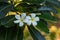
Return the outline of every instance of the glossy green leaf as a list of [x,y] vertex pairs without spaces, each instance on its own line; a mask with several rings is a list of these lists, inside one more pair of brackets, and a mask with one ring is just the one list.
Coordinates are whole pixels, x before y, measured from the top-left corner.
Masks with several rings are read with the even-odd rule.
[[54,16],[53,17],[49,11],[42,11],[41,15],[39,16],[41,19],[53,21],[57,21],[59,19],[57,18]]
[[57,14],[57,11],[55,7],[52,3],[48,2],[46,2],[46,6],[52,9],[51,11],[55,14]]
[[23,30],[22,29],[18,27],[19,28],[15,27],[17,28],[12,28],[7,30],[7,36],[6,40],[23,40]]
[[19,27],[12,27],[10,28],[0,27],[0,40],[23,40],[23,29],[22,29]]
[[8,3],[8,0],[0,0],[0,2],[3,2]]
[[45,40],[45,39],[41,33],[36,29],[32,26],[28,26],[28,29],[30,33],[33,38],[33,40]]
[[0,3],[0,19],[6,16],[7,13],[13,8],[10,4],[4,3]]
[[39,22],[36,23],[38,23],[36,27],[40,30],[46,33],[49,33],[48,25],[47,22],[42,19],[41,18]]
[[15,25],[13,21],[14,21],[15,17],[16,16],[7,16],[5,17],[0,20],[2,26],[3,25],[6,27],[11,27]]
[[23,2],[27,3],[38,4],[42,3],[46,0],[37,0],[39,1],[35,0],[23,0]]
[[60,8],[60,4],[59,0],[47,0],[47,1],[56,6]]
[[6,32],[5,33],[6,29],[5,31],[6,28],[2,26],[2,28],[0,25],[0,40],[5,40],[5,36]]
[[[21,3],[23,4],[20,4],[16,7],[15,8],[16,11],[25,12],[31,12],[36,11],[36,7],[33,5],[29,5],[25,3]],[[32,6],[33,6],[33,7],[32,8]]]
[[38,11],[51,11],[53,9],[46,7],[48,6],[43,6],[39,8],[38,7]]

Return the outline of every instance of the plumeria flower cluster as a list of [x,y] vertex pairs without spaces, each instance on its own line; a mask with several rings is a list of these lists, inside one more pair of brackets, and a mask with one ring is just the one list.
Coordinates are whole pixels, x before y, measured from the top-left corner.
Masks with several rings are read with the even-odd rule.
[[24,25],[24,23],[25,23],[30,26],[31,25],[36,26],[37,25],[37,21],[39,21],[39,17],[36,17],[36,14],[32,13],[30,15],[26,15],[26,13],[22,13],[21,15],[17,15],[19,14],[15,15],[15,18],[18,19],[13,22],[15,23],[19,23],[19,25],[20,27]]

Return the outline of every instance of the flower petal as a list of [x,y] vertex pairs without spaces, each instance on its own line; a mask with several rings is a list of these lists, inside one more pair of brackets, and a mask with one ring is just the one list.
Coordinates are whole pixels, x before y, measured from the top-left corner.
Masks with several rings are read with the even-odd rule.
[[39,17],[35,17],[35,21],[39,21]]
[[26,15],[26,13],[22,13],[21,16],[23,19]]
[[34,18],[36,15],[37,14],[31,13],[31,17]]
[[15,20],[14,23],[19,23],[21,21],[19,20]]
[[23,22],[20,22],[19,25],[20,27],[24,25]]
[[31,17],[30,16],[26,16],[26,19],[31,19]]
[[32,22],[32,25],[35,26],[37,25],[37,22]]
[[16,20],[17,19],[20,19],[20,15],[15,15]]
[[27,25],[31,26],[29,25],[31,25],[31,21],[27,21]]
[[28,21],[28,19],[24,19],[23,22],[27,23]]

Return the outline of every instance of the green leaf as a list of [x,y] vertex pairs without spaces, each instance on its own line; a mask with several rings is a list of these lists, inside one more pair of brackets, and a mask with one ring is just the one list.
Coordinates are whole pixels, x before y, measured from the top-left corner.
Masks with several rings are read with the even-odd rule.
[[53,21],[57,21],[59,19],[57,18],[54,16],[53,17],[49,11],[42,11],[41,15],[39,16],[41,19]]
[[8,0],[0,0],[0,2],[3,2],[8,3]]
[[12,9],[13,9],[13,6],[9,4],[5,3],[0,3],[0,19],[6,16],[7,13]]
[[44,33],[49,33],[48,25],[46,21],[42,19],[41,18],[36,27],[40,30],[46,32]]
[[28,29],[30,33],[33,38],[33,40],[45,40],[45,39],[41,33],[36,29],[32,26],[28,26]]
[[39,8],[38,7],[38,11],[51,11],[53,9],[46,7],[48,6],[43,6]]
[[21,27],[16,27],[6,28],[2,27],[2,29],[0,26],[0,40],[23,40],[23,29],[19,28]]
[[55,7],[52,3],[48,2],[46,2],[46,6],[52,9],[51,11],[55,14],[57,14],[57,11]]
[[15,26],[14,22],[13,22],[15,18],[15,16],[7,16],[5,17],[0,20],[1,24],[2,25],[3,25],[8,28],[9,27]]
[[46,0],[53,5],[54,5],[60,8],[60,2],[57,0]]
[[37,0],[39,1],[35,0],[23,0],[23,2],[27,3],[38,4],[42,3],[46,0]]
[[0,25],[0,40],[5,40],[5,36],[6,32],[5,33],[6,29],[5,31],[6,28],[2,26],[2,28]]
[[15,7],[16,12],[17,11],[24,12],[26,11],[25,8],[19,5],[20,6]]
[[[22,3],[15,7],[15,10],[21,12],[32,12],[36,10],[36,7],[32,5],[29,5],[25,3]],[[32,6],[33,6],[33,7],[32,8]]]
[[17,28],[10,28],[10,31],[8,28],[7,32],[7,36],[6,40],[23,40],[23,30],[22,29],[18,27],[19,28],[15,27]]

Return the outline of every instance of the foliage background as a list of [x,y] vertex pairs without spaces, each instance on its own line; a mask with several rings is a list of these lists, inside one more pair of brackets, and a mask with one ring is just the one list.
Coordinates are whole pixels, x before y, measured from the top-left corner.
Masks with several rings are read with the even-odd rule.
[[[57,31],[59,26],[57,27],[57,25],[55,25],[57,23],[57,20],[59,23],[60,17],[56,16],[59,15],[60,16],[59,13],[60,13],[60,0],[38,0],[38,1],[37,0],[0,0],[0,5],[1,7],[0,7],[0,40],[19,40],[19,39],[22,40],[23,36],[22,34],[23,34],[23,30],[24,30],[24,33],[26,33],[24,34],[24,40],[26,39],[26,40],[32,40],[32,39],[35,39],[35,38],[39,40],[41,39],[41,40],[44,40],[44,37],[41,36],[41,34],[47,37],[47,36],[50,36],[50,38],[51,40],[55,40],[55,38],[57,38],[57,36],[54,36],[60,34],[60,28],[59,31]],[[24,11],[26,13],[29,14],[29,13],[36,13],[37,16],[39,16],[41,20],[40,21],[38,24],[36,28],[37,28],[37,30],[35,30],[35,28],[32,27],[27,27],[27,28],[25,27],[26,29],[24,29],[24,27],[20,28],[17,25],[13,23],[13,20],[15,20],[14,15],[23,13]],[[28,32],[28,30],[34,30],[33,32],[31,31]],[[48,30],[49,27],[48,27],[49,26],[51,27],[50,29],[50,31]],[[37,31],[38,29],[41,33],[40,35],[39,32]],[[37,32],[36,36],[35,33],[33,33],[33,32]],[[37,36],[38,33],[40,36]],[[34,36],[32,35],[32,33],[34,34]],[[54,25],[51,27],[51,25]],[[41,36],[42,38],[39,38]],[[28,38],[26,39],[27,36]],[[49,32],[51,32],[50,34]],[[30,36],[29,38],[28,36]],[[49,40],[49,38],[47,40]],[[50,25],[50,24],[52,24]],[[20,29],[18,30],[18,29]],[[14,30],[12,31],[12,30]],[[26,35],[28,35],[26,36]],[[28,28],[28,29],[27,28]],[[30,28],[31,28],[31,29]],[[26,29],[27,29],[27,30]],[[47,34],[48,33],[48,34]],[[56,39],[57,40],[57,39]],[[59,39],[60,40],[60,39]]]

